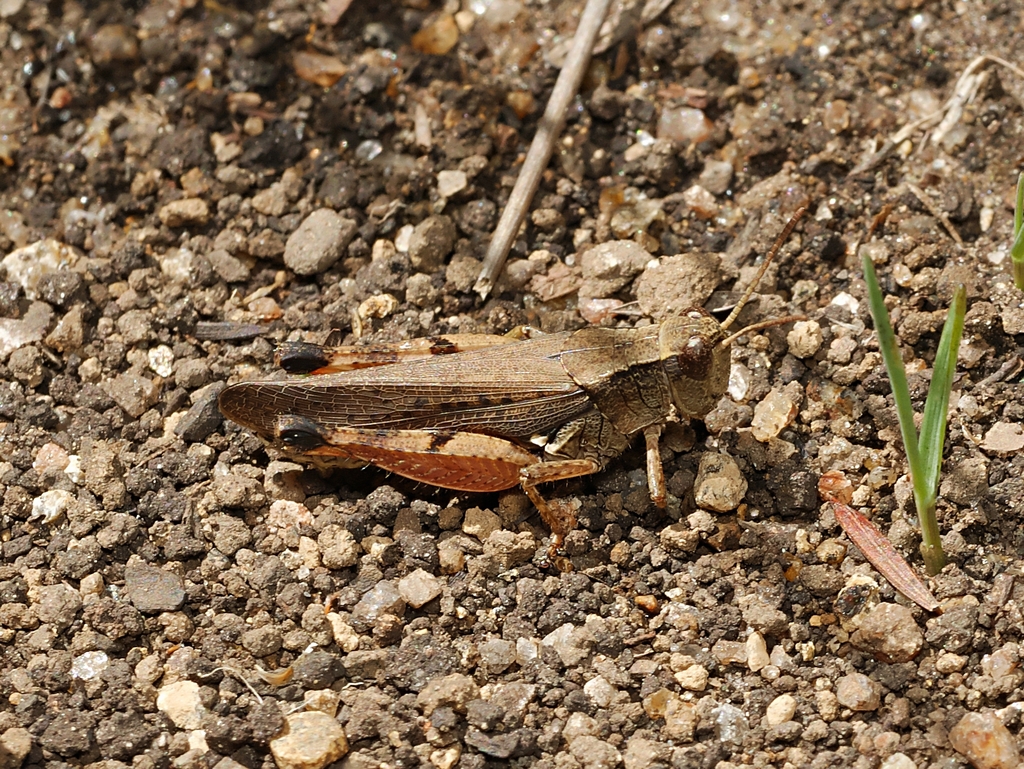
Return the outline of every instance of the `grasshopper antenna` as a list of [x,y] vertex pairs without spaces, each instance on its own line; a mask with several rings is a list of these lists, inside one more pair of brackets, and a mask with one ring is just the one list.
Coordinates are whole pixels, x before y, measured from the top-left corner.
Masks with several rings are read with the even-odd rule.
[[[772,247],[764,259],[754,279],[748,287],[740,300],[726,319],[720,326],[724,332],[736,319],[750,298],[770,264],[781,248],[792,233],[798,223],[808,210],[806,206],[801,206],[793,215],[775,241]],[[739,336],[744,333],[775,325],[779,325],[797,319],[801,319],[801,316],[792,316],[783,318],[748,327],[737,333],[726,338],[721,344],[727,346]]]
[[729,346],[738,338],[748,333],[759,331],[768,328],[792,322],[807,320],[807,315],[791,315],[769,320],[747,326],[722,340],[719,344],[725,347]]

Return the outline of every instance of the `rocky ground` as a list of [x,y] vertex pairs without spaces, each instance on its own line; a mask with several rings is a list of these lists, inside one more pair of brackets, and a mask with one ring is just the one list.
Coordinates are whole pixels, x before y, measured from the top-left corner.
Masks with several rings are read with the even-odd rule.
[[[1013,191],[1021,156],[1023,76],[988,60],[962,88],[962,114],[887,138],[943,107],[971,62],[984,53],[1014,62],[1024,28],[1015,2],[671,2],[652,20],[618,7],[496,292],[485,302],[472,290],[485,249],[558,71],[551,65],[583,6],[579,0],[353,3],[280,0],[255,5],[177,0],[95,3],[0,0],[0,485],[0,767],[386,767],[917,767],[1017,767],[1021,738],[1024,449],[1024,296],[1009,279]],[[548,533],[522,494],[472,495],[439,490],[369,469],[321,474],[287,462],[217,412],[216,396],[226,383],[268,374],[277,341],[323,341],[334,328],[351,344],[536,325],[547,331],[651,322],[692,304],[728,307],[790,214],[805,203],[811,210],[770,270],[744,323],[801,312],[808,321],[743,336],[734,346],[730,391],[703,423],[670,426],[663,441],[670,508],[651,505],[639,445],[598,475],[555,486],[550,493],[580,501],[579,526],[565,546],[571,572],[546,563]],[[920,570],[918,534],[892,402],[867,309],[859,259],[865,248],[878,267],[920,410],[947,304],[956,283],[967,285],[969,308],[950,414],[939,517],[951,563],[931,584],[944,613],[930,615],[897,595],[846,539],[816,488],[823,472],[844,473],[854,500]],[[886,225],[865,243],[869,222],[890,203]]]

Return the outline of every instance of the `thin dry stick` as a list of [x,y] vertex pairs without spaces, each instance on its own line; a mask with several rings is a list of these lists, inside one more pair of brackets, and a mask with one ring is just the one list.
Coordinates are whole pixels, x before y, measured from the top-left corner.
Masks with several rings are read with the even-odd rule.
[[959,233],[949,219],[946,213],[940,210],[936,204],[920,188],[913,184],[908,183],[907,187],[918,199],[922,203],[932,216],[939,220],[945,227],[955,242],[961,245],[963,244],[963,240]]
[[489,245],[480,274],[474,288],[482,298],[486,298],[502,270],[512,243],[521,225],[538,186],[542,172],[550,159],[555,142],[563,128],[568,107],[578,91],[589,62],[595,41],[610,4],[610,0],[587,0],[574,37],[572,46],[563,66],[524,162],[518,178]]
[[941,123],[932,138],[933,143],[937,143],[960,118],[964,106],[974,98],[981,81],[975,74],[976,70],[988,62],[993,62],[1010,70],[1019,76],[1024,78],[1024,72],[1013,64],[999,57],[990,55],[983,55],[975,58],[963,71],[954,87],[953,92],[940,109],[906,125],[886,140],[881,148],[849,172],[848,176],[854,176],[874,168],[891,154],[899,145],[916,131],[920,129],[926,130]]

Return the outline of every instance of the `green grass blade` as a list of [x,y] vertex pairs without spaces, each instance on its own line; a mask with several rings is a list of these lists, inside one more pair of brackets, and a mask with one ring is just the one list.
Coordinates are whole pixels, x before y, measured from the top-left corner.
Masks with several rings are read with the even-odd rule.
[[899,423],[915,492],[915,499],[918,495],[918,484],[924,480],[918,452],[918,435],[914,423],[914,415],[904,367],[872,261],[866,254],[863,258],[864,275],[867,286],[870,310],[878,337],[879,346],[892,388]]
[[[1014,283],[1018,289],[1024,290],[1024,226],[1017,233],[1013,244],[1010,251]],[[1024,213],[1024,210],[1018,208],[1019,212]]]
[[1016,202],[1014,216],[1014,225],[1013,232],[1015,240],[1018,236],[1024,223],[1024,173],[1020,173],[1018,177],[1016,196]]
[[925,481],[933,500],[937,491],[946,429],[949,397],[956,369],[959,346],[962,334],[966,309],[966,292],[962,284],[956,288],[945,322],[937,351],[932,378],[925,406],[919,441],[919,451],[924,469]]

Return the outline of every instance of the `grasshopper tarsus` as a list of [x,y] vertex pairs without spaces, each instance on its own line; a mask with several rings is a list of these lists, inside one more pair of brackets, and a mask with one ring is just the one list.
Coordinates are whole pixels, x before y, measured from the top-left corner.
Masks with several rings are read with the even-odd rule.
[[728,334],[764,271],[806,209],[797,211],[773,246],[755,280],[722,324],[699,306],[652,325],[630,329],[593,327],[533,337],[524,328],[516,335],[446,335],[372,347],[342,347],[287,343],[277,358],[286,371],[317,374],[311,377],[237,383],[222,390],[219,402],[224,415],[254,430],[292,458],[319,464],[341,460],[345,465],[372,464],[413,480],[455,490],[492,493],[521,485],[552,532],[551,553],[554,558],[576,521],[574,505],[564,500],[547,501],[538,489],[538,485],[600,472],[639,433],[644,435],[648,483],[653,503],[664,508],[668,498],[660,453],[660,437],[664,424],[681,418],[703,419],[726,393],[731,364],[730,345],[744,333],[799,319],[795,316],[768,321]]

